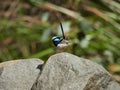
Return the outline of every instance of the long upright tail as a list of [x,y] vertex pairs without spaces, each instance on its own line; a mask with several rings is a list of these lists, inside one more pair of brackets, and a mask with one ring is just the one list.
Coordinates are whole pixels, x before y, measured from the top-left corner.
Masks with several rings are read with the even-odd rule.
[[63,39],[65,39],[65,36],[62,24],[60,21],[61,30],[62,30]]

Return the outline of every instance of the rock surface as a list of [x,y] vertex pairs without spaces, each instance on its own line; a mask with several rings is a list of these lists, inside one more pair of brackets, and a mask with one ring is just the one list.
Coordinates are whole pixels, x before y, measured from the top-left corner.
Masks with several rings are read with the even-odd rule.
[[11,61],[0,63],[0,90],[30,90],[33,84],[36,80],[36,78],[40,72],[40,70],[36,68],[38,67],[36,66],[43,64],[43,63],[44,62],[39,59],[23,59],[19,60]]
[[65,53],[61,53],[59,54],[58,54],[51,56],[44,67],[44,68],[40,76],[37,81],[33,86],[31,90],[120,90],[120,85],[116,82],[113,79],[109,73],[101,66],[95,63],[85,59],[81,58],[78,57],[71,54]]

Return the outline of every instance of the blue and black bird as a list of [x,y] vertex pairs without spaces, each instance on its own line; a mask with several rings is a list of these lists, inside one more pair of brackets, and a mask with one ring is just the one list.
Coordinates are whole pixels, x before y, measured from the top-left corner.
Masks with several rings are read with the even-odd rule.
[[52,39],[53,43],[56,47],[63,48],[68,46],[68,42],[70,41],[66,40],[64,33],[63,26],[62,28],[62,23],[60,21],[60,24],[62,32],[63,37],[62,38],[57,36],[53,36]]

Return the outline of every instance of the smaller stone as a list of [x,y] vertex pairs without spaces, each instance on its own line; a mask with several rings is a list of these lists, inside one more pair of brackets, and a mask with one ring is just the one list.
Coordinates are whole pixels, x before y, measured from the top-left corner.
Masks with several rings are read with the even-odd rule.
[[33,84],[36,80],[36,79],[40,72],[40,69],[37,68],[38,66],[43,64],[43,61],[39,59],[21,59],[19,60],[9,61],[1,63],[0,64],[0,90],[30,90]]

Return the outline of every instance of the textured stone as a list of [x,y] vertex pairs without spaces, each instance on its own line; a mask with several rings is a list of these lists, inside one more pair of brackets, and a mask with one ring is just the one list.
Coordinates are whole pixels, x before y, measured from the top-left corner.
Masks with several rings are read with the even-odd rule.
[[31,90],[120,90],[120,87],[118,83],[114,81],[114,80],[110,74],[101,66],[91,61],[86,59],[80,58],[71,54],[65,53],[61,53],[51,56],[44,67],[42,72],[36,83],[32,88]]
[[36,66],[43,64],[43,63],[44,62],[39,59],[19,59],[21,60],[9,61],[1,63],[0,64],[0,90],[30,90],[33,84],[36,80],[36,78],[40,72],[40,70],[36,68],[38,67]]

